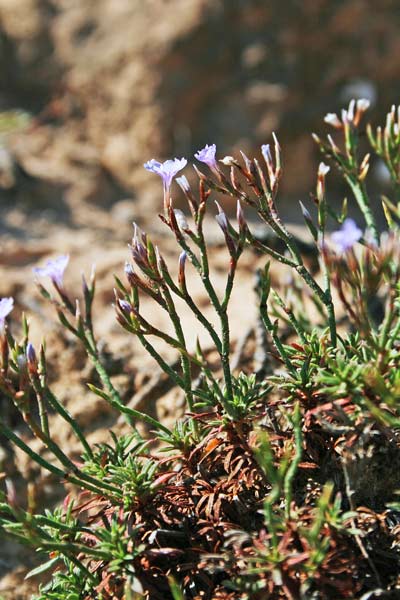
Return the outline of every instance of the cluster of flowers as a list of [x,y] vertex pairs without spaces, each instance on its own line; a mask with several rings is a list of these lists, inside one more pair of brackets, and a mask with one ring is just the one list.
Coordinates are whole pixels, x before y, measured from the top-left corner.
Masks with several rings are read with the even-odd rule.
[[[154,159],[152,159],[144,164],[145,169],[160,176],[163,182],[164,193],[169,197],[172,182],[176,176],[187,164],[185,157],[180,159],[176,158],[162,163]],[[353,248],[354,244],[362,238],[363,233],[358,227],[353,219],[347,218],[340,229],[332,234],[332,239],[338,251],[345,252]],[[195,158],[209,167],[215,174],[219,175],[219,168],[216,157],[216,144],[207,145],[203,148],[194,154]],[[272,158],[269,144],[264,144],[261,148],[263,157],[266,163],[269,173],[271,170]],[[190,190],[187,177],[183,176],[177,179],[178,184],[186,191]],[[364,112],[368,107],[365,101],[357,101],[357,113]],[[322,163],[321,164],[318,172],[325,176],[330,168]],[[235,160],[231,157],[224,157],[220,162],[224,164],[228,164]],[[223,212],[219,209],[219,213],[216,217],[219,224],[224,217]],[[348,112],[354,116],[354,105]],[[327,114],[325,121],[332,122]],[[178,216],[183,216],[180,210]],[[348,120],[351,118],[346,116]]]
[[[145,169],[160,176],[162,180],[165,197],[169,199],[171,186],[176,176],[187,164],[187,158],[177,158],[163,162],[152,159],[144,164]],[[363,233],[352,218],[346,218],[340,229],[332,233],[331,238],[338,251],[346,252],[352,249],[355,243],[362,239]],[[34,273],[40,277],[49,277],[56,288],[62,291],[64,274],[69,261],[69,255],[62,255],[53,260],[49,260],[44,266],[35,268]],[[194,154],[195,158],[209,167],[218,176],[219,168],[216,157],[216,144],[210,144]],[[0,330],[4,330],[6,318],[13,309],[14,301],[12,297],[0,299]],[[265,144],[261,148],[263,156],[268,168],[271,163],[272,158],[269,144]],[[186,176],[182,176],[176,180],[183,190],[189,190],[189,184]],[[216,217],[218,223],[223,227],[226,218],[219,206],[219,213]],[[330,168],[321,163],[319,171],[325,175]],[[226,164],[233,157],[226,157],[219,162]],[[181,211],[177,211],[177,218],[186,219]],[[365,110],[364,105],[360,106],[356,105],[358,110]],[[327,122],[330,115],[326,115]]]

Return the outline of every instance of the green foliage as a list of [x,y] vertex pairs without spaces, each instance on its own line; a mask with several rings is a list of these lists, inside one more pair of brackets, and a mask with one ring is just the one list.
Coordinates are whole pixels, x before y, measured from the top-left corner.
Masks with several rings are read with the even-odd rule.
[[[384,129],[366,129],[372,149],[387,165],[393,182],[393,199],[382,199],[388,230],[381,235],[366,187],[370,153],[360,158],[360,123],[367,108],[367,101],[352,102],[341,118],[331,114],[325,118],[339,136],[324,141],[314,136],[323,154],[341,173],[365,222],[365,232],[347,219],[347,200],[338,215],[329,205],[326,192],[327,164],[319,164],[315,193],[316,219],[304,204],[300,205],[312,241],[306,246],[290,232],[279,216],[277,199],[282,171],[281,149],[274,135],[274,147],[262,146],[265,167],[242,154],[243,163],[230,156],[211,164],[211,176],[199,171],[198,195],[184,179],[179,181],[191,213],[191,223],[173,206],[170,183],[164,182],[164,212],[160,220],[172,231],[180,251],[176,280],[156,245],[136,226],[131,248],[133,262],[125,267],[126,283],[116,277],[115,307],[118,323],[139,341],[185,398],[187,413],[170,428],[151,415],[125,405],[105,366],[93,328],[94,275],[84,284],[80,300],[52,276],[54,291],[38,286],[44,299],[54,304],[60,322],[83,346],[96,372],[96,380],[87,383],[90,390],[126,418],[130,433],[93,446],[78,423],[51,389],[44,346],[37,355],[29,341],[29,326],[24,317],[22,342],[16,341],[3,323],[0,333],[0,390],[19,410],[31,436],[39,440],[45,453],[34,450],[21,434],[0,421],[0,433],[54,477],[75,487],[62,506],[39,514],[30,501],[24,509],[8,477],[0,502],[0,526],[22,543],[29,544],[43,556],[43,563],[28,575],[50,578],[35,600],[68,600],[96,598],[103,600],[147,598],[151,600],[214,599],[257,600],[367,598],[377,590],[394,594],[400,583],[399,535],[397,521],[400,462],[400,235],[399,111],[391,110]],[[270,367],[267,377],[255,368],[254,348],[238,368],[233,368],[229,306],[239,260],[244,252],[256,251],[267,259],[264,268],[255,273],[260,322],[264,326],[262,351]],[[228,267],[222,293],[214,286],[204,226],[210,196],[214,192],[238,200],[237,226],[233,226],[219,205],[217,219],[225,240]],[[82,448],[79,460],[73,459],[53,440],[49,417],[51,410],[68,426]],[[211,352],[189,343],[191,332],[183,329],[179,309],[183,301],[212,341]],[[187,261],[199,276],[218,325],[206,316],[192,296],[186,276]],[[144,315],[140,304],[144,296],[169,317],[171,329],[160,329]],[[250,206],[268,228],[267,237],[253,234],[241,206]],[[167,363],[152,341],[158,337],[180,360]],[[286,284],[275,283],[274,265],[278,264],[290,274]],[[139,421],[151,428],[148,440],[139,432]],[[327,229],[332,221],[343,226],[331,237]]]

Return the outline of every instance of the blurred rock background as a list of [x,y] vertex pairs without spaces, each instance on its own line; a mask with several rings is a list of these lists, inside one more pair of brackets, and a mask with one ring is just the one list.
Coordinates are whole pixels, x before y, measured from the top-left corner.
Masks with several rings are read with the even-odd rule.
[[[147,211],[157,203],[157,182],[141,166],[150,157],[190,156],[205,143],[217,143],[221,155],[242,149],[252,154],[277,131],[284,149],[285,175],[282,190],[284,198],[299,200],[313,188],[317,156],[309,132],[326,130],[321,120],[326,112],[337,110],[352,97],[368,97],[374,107],[373,117],[381,117],[391,103],[399,101],[400,7],[396,0],[135,0],[0,0],[0,110],[21,110],[32,116],[29,126],[7,137],[6,144],[15,172],[2,178],[2,204],[8,200],[57,213],[66,219],[69,213],[78,221],[82,203],[108,209],[128,197],[134,198],[138,212]],[[124,215],[124,203],[118,209]]]

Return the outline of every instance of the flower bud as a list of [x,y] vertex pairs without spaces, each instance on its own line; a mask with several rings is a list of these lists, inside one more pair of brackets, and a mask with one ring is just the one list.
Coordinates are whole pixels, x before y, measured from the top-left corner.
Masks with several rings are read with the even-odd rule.
[[125,300],[119,298],[118,303],[121,310],[125,316],[129,317],[130,314],[132,310],[131,304]]
[[336,113],[327,113],[324,118],[324,122],[328,124],[337,129],[342,129],[343,125]]
[[370,101],[367,99],[358,99],[356,103],[356,111],[354,117],[353,122],[355,126],[359,126],[358,125],[363,115],[368,109],[370,105]]
[[18,506],[16,489],[11,479],[7,478],[5,480],[6,492],[6,496],[7,502],[10,506],[15,508]]
[[125,263],[124,271],[130,285],[133,285],[135,282],[135,274],[133,266],[128,262]]
[[233,239],[231,234],[229,230],[229,223],[227,217],[225,213],[222,209],[218,202],[215,202],[217,206],[219,213],[215,216],[216,220],[224,234],[227,247],[229,252],[231,256],[234,256],[236,252],[236,247]]
[[247,224],[245,218],[244,213],[239,200],[237,200],[237,209],[236,214],[237,220],[239,227],[239,231],[242,232],[240,233],[245,232]]
[[215,217],[216,220],[224,233],[226,233],[228,230],[228,223],[226,215],[224,212],[219,212]]
[[249,158],[248,158],[244,152],[240,151],[241,154],[245,164],[247,171],[250,172],[251,168],[251,162]]
[[310,213],[308,210],[301,201],[299,201],[303,216],[303,217],[310,232],[314,239],[316,241],[318,237],[318,233],[314,224]]
[[26,356],[28,369],[31,374],[35,374],[37,373],[38,363],[36,353],[34,347],[31,342],[28,342],[26,349]]
[[216,220],[219,225],[224,233],[228,233],[228,221],[225,213],[217,201],[214,203],[216,204],[218,209],[218,213],[215,217]]
[[182,176],[176,179],[176,181],[181,188],[185,193],[189,193],[190,191],[190,185],[185,175]]
[[180,288],[182,289],[186,287],[185,276],[185,267],[187,256],[186,252],[184,251],[180,254],[179,259],[179,263],[178,280]]
[[238,164],[236,160],[233,156],[225,156],[224,158],[219,160],[219,162],[220,162],[226,166],[230,166],[230,167],[234,166],[238,166]]
[[318,169],[317,186],[317,198],[320,203],[323,199],[325,194],[325,177],[328,172],[329,172],[330,168],[329,166],[322,162],[321,162]]
[[340,154],[340,150],[338,146],[335,143],[331,135],[329,134],[328,133],[327,137],[329,144],[330,144],[334,154]]
[[355,105],[355,100],[353,99],[349,102],[349,106],[347,112],[347,118],[349,122],[353,123],[354,121],[355,111],[354,113]]
[[330,167],[324,163],[322,161],[319,165],[318,171],[318,175],[323,176],[324,176],[330,171]]
[[359,181],[363,181],[366,177],[369,169],[369,161],[370,155],[369,153],[365,155],[364,159],[363,159],[359,168],[359,173],[358,178],[359,176]]

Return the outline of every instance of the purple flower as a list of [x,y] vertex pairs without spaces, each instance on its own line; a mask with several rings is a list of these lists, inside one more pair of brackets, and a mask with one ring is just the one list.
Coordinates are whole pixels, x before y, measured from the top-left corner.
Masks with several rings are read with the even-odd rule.
[[30,372],[34,374],[37,373],[38,362],[37,359],[36,353],[34,347],[31,342],[28,342],[26,349],[26,356],[28,368]]
[[228,222],[226,214],[222,211],[215,216],[215,218],[218,224],[224,233],[228,231]]
[[63,278],[65,270],[69,261],[69,255],[62,255],[55,259],[47,261],[44,267],[40,268],[33,268],[34,273],[40,277],[44,277],[48,276],[52,280],[53,284],[60,288],[64,287],[63,286]]
[[216,220],[218,224],[224,233],[228,233],[228,226],[229,228],[227,216],[217,201],[215,201],[218,211],[218,213],[215,217]]
[[161,177],[163,181],[164,189],[169,190],[173,179],[177,174],[181,170],[187,165],[187,161],[184,157],[180,159],[176,158],[172,160],[166,160],[163,164],[153,159],[144,164],[144,168],[149,171],[155,173]]
[[190,191],[190,185],[186,177],[184,175],[180,177],[176,179],[176,180],[178,184],[185,193],[191,192]]
[[119,300],[119,305],[123,313],[127,316],[129,316],[131,312],[132,308],[129,302],[125,301],[127,300]]
[[216,152],[216,143],[211,145],[207,145],[202,149],[195,153],[195,158],[201,162],[205,163],[210,169],[214,170],[218,170],[218,166],[215,158]]
[[2,298],[0,301],[0,330],[3,331],[4,329],[5,324],[5,320],[9,313],[13,310],[14,300],[11,296],[7,298]]
[[356,242],[362,237],[363,233],[357,226],[354,220],[348,217],[343,223],[341,229],[335,232],[331,236],[332,240],[341,252],[345,252],[353,247]]
[[270,146],[270,144],[263,144],[261,147],[262,154],[266,163],[268,164],[272,164],[272,156]]
[[179,263],[178,280],[181,287],[185,282],[185,267],[187,256],[186,252],[184,251],[180,254],[179,259]]
[[30,342],[28,342],[26,349],[26,354],[28,362],[32,363],[36,362],[36,353],[33,344]]

